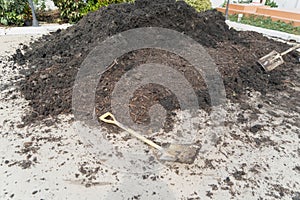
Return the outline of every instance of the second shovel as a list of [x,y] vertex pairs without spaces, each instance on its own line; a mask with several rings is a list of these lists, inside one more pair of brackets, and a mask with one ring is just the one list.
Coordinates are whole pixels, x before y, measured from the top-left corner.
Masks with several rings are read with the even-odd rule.
[[283,55],[287,54],[292,51],[297,49],[300,48],[300,44],[297,45],[281,53],[278,53],[278,52],[274,50],[268,54],[258,60],[258,63],[262,66],[265,71],[270,71],[274,69],[278,66],[284,63],[284,61],[282,57]]

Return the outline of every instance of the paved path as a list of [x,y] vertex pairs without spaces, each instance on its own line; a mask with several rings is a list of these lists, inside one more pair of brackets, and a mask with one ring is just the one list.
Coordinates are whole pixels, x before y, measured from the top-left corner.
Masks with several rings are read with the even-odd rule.
[[72,25],[68,24],[61,24],[63,25],[55,24],[45,24],[38,27],[9,27],[11,28],[4,27],[0,27],[0,35],[33,35],[46,34],[50,32],[56,31],[58,29],[65,29],[70,26]]
[[0,55],[3,55],[8,54],[14,51],[14,50],[18,44],[23,43],[27,43],[32,39],[34,39],[40,37],[40,35],[0,35]]
[[266,36],[281,39],[288,41],[292,41],[299,42],[300,44],[300,35],[296,35],[283,32],[274,30],[267,29],[259,27],[249,25],[240,23],[234,22],[228,20],[226,22],[230,28],[231,27],[239,31],[253,31],[264,34]]

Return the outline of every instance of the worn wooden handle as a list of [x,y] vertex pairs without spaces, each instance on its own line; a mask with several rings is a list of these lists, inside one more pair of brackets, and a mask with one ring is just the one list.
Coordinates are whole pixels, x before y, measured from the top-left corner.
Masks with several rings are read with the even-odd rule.
[[[107,123],[118,125],[118,124],[114,116],[109,112],[106,113],[99,117],[100,120]],[[107,119],[109,117],[112,119]]]
[[290,48],[291,49],[289,49],[285,51],[280,54],[282,56],[290,52],[299,48],[300,48],[300,44],[299,44],[295,46]]
[[[133,136],[147,144],[161,151],[163,151],[163,148],[157,144],[150,140],[146,138],[142,135],[136,132],[131,129],[126,127],[115,119],[115,117],[109,112],[106,113],[99,117],[100,120],[107,123],[113,124],[128,132],[129,133]],[[112,119],[107,119],[108,117]]]

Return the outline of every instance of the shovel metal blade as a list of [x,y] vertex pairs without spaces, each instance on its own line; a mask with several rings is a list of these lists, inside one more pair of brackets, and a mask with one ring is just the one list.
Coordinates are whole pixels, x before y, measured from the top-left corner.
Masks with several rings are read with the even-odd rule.
[[200,147],[195,145],[187,144],[169,144],[169,146],[168,147],[164,147],[164,151],[160,157],[159,156],[159,160],[163,161],[180,162],[178,163],[192,164],[196,158],[198,154]]
[[273,50],[273,51],[258,60],[258,63],[262,66],[265,71],[270,71],[274,69],[278,66],[284,63],[283,59],[280,53],[277,52]]

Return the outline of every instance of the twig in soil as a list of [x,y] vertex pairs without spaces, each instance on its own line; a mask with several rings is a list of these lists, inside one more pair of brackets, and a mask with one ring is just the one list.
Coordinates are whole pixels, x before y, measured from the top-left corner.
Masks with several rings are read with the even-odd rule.
[[236,48],[238,47],[232,46],[233,50],[234,48],[239,54],[241,52],[240,49]]
[[221,150],[221,148],[219,148],[219,152],[224,155],[227,159],[229,158],[226,153]]
[[141,96],[146,99],[148,102],[150,100],[147,96],[143,95]]
[[[90,184],[92,186],[103,186],[112,185],[112,183],[110,182],[90,182],[87,184]],[[64,181],[69,182],[76,185],[81,185],[85,182],[82,180],[78,180],[64,179]]]
[[283,80],[282,82],[286,84],[290,84],[291,86],[296,87],[296,84],[294,83],[290,80]]
[[163,135],[163,133],[159,132],[155,132],[147,136],[150,138],[153,139],[158,136]]
[[110,70],[112,68],[117,64],[118,64],[117,59],[115,59],[111,65],[106,68],[106,71]]

